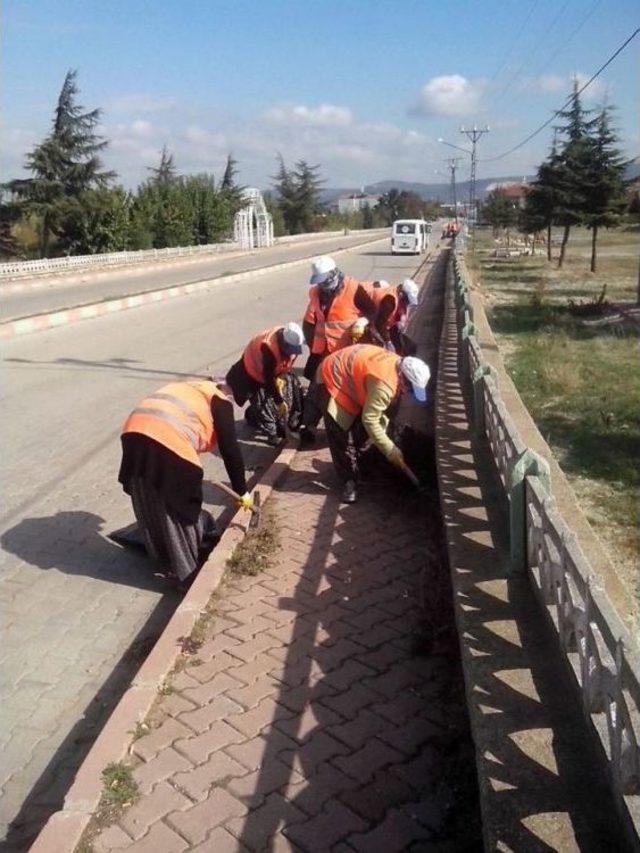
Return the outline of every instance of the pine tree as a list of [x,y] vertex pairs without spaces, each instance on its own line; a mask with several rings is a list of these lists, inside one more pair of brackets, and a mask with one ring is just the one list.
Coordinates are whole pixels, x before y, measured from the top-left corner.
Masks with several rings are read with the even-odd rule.
[[220,191],[230,207],[233,215],[243,206],[243,192],[244,188],[237,183],[237,177],[238,173],[237,166],[237,160],[229,153],[220,187]]
[[20,209],[26,213],[36,213],[40,218],[40,254],[46,258],[49,254],[51,234],[64,241],[65,220],[86,191],[107,186],[116,174],[104,170],[99,154],[108,143],[95,132],[101,117],[101,109],[86,110],[76,102],[78,91],[76,71],[68,71],[56,105],[51,133],[26,156],[26,167],[34,177],[15,180],[8,185],[16,196]]
[[276,175],[272,177],[278,205],[281,211],[287,233],[292,234],[297,233],[297,201],[296,186],[293,178],[286,166],[282,154],[277,154],[278,170]]
[[169,152],[166,144],[162,147],[160,162],[157,167],[146,167],[152,174],[151,182],[154,186],[161,187],[166,187],[171,185],[177,180],[177,173],[174,161],[174,155]]
[[526,233],[534,233],[547,229],[547,258],[551,262],[551,231],[556,215],[557,195],[559,180],[559,163],[556,139],[556,131],[554,131],[554,137],[551,151],[547,159],[539,166],[536,179],[532,183],[525,199],[525,205],[521,214],[519,228]]
[[591,156],[589,167],[590,175],[586,187],[586,209],[584,219],[585,225],[592,230],[591,272],[595,272],[597,263],[597,239],[599,227],[609,228],[619,224],[626,205],[626,191],[624,174],[627,164],[620,151],[616,148],[617,136],[611,125],[611,107],[604,106],[596,118],[590,150]]
[[293,177],[295,188],[295,196],[297,204],[297,227],[298,233],[308,233],[314,230],[314,220],[320,204],[320,188],[324,182],[319,175],[319,165],[311,166],[304,160],[296,162]]
[[593,126],[593,121],[587,118],[589,112],[582,107],[578,90],[578,83],[575,79],[569,107],[558,115],[567,122],[561,129],[565,136],[565,141],[558,155],[555,166],[557,179],[555,189],[555,217],[557,224],[563,226],[563,234],[558,264],[558,268],[562,268],[571,227],[583,223],[586,210],[586,188],[590,175],[591,146],[590,131]]

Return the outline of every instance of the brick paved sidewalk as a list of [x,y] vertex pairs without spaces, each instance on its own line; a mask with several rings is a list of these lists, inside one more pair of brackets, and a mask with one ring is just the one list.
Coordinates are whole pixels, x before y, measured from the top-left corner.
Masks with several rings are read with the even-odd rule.
[[[301,453],[271,501],[281,531],[281,550],[274,568],[256,577],[232,576],[225,582],[210,637],[197,653],[200,664],[189,666],[172,679],[173,692],[161,699],[149,734],[132,743],[132,763],[142,796],[92,842],[95,853],[118,850],[170,853],[177,851],[339,851],[464,850],[480,849],[474,765],[455,640],[444,644],[437,655],[418,657],[411,654],[426,617],[419,600],[429,596],[438,562],[438,521],[434,512],[393,481],[373,483],[356,506],[340,506],[327,449]],[[438,617],[451,625],[449,603]]]

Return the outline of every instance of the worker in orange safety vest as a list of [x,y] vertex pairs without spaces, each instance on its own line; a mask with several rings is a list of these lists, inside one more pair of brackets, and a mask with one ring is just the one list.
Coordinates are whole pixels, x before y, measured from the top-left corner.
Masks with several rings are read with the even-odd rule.
[[325,356],[352,343],[352,326],[361,317],[366,317],[371,323],[374,319],[376,308],[370,294],[374,282],[361,282],[345,275],[337,266],[333,258],[325,255],[313,260],[308,306],[303,319],[303,330],[310,352],[303,375],[311,382],[305,401],[305,407],[300,435],[302,446],[314,444],[316,426],[321,414],[317,401],[315,378],[319,364]]
[[278,445],[285,434],[285,421],[290,414],[288,405],[283,394],[285,387],[299,386],[291,373],[296,359],[302,351],[304,340],[302,328],[297,323],[289,323],[284,326],[277,326],[263,331],[254,336],[246,346],[240,359],[231,367],[226,376],[226,381],[232,390],[236,404],[242,406],[250,399],[250,405],[244,416],[266,436],[269,444]]
[[226,387],[211,380],[169,383],[142,400],[125,421],[121,434],[122,452],[119,481],[132,500],[134,512],[147,552],[185,588],[219,539],[213,517],[203,508],[203,468],[199,455],[219,449],[233,489],[241,496],[237,506],[252,510],[252,500],[247,491],[243,458],[236,436],[233,406]]
[[414,356],[402,357],[371,344],[358,344],[334,352],[324,360],[319,370],[323,391],[324,420],[330,450],[336,471],[343,484],[342,502],[353,503],[357,498],[358,462],[359,452],[368,438],[393,465],[406,468],[402,452],[387,435],[389,409],[393,410],[403,394],[409,394],[421,403],[426,402],[426,389],[430,376],[430,371],[426,363]]
[[377,288],[370,291],[371,298],[376,306],[376,311],[374,323],[376,341],[380,341],[386,348],[401,355],[415,355],[416,345],[405,335],[409,309],[418,305],[419,287],[413,280],[408,278],[396,287]]

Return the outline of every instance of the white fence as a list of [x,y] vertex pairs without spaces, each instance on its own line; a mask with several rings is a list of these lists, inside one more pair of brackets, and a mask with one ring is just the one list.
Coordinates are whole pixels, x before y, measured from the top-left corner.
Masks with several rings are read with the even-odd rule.
[[[168,259],[210,254],[218,254],[244,250],[238,242],[229,241],[222,243],[172,248],[117,252],[100,254],[0,263],[0,281],[4,278],[16,278],[58,272],[70,271],[76,269],[160,261]],[[346,231],[318,232],[276,238],[275,244],[286,244],[294,242],[310,241],[350,234],[371,234],[373,238],[378,233],[389,229],[374,229],[367,231]]]
[[598,736],[609,777],[621,814],[635,846],[640,844],[640,657],[637,638],[633,637],[615,610],[569,528],[557,511],[550,486],[548,463],[525,445],[502,400],[495,373],[485,362],[476,338],[469,287],[459,255],[455,253],[453,263],[455,295],[461,333],[461,363],[472,388],[474,431],[488,441],[498,474],[509,502],[510,526],[511,572],[528,572],[538,601],[556,631],[560,647],[580,690],[584,712]]

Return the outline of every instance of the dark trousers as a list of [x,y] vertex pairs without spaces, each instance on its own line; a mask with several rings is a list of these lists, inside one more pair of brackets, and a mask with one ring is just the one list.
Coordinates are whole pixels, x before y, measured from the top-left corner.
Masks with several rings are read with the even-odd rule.
[[328,444],[333,462],[338,476],[343,483],[349,480],[357,481],[359,477],[359,469],[358,462],[360,452],[367,440],[368,436],[359,418],[355,420],[351,428],[346,431],[342,429],[329,413],[325,411],[324,420]]
[[191,523],[180,519],[154,487],[142,477],[133,477],[128,484],[136,520],[148,554],[161,568],[177,577],[180,581],[184,581],[204,563],[215,545],[220,539],[214,519],[208,511],[201,509],[197,522]]

